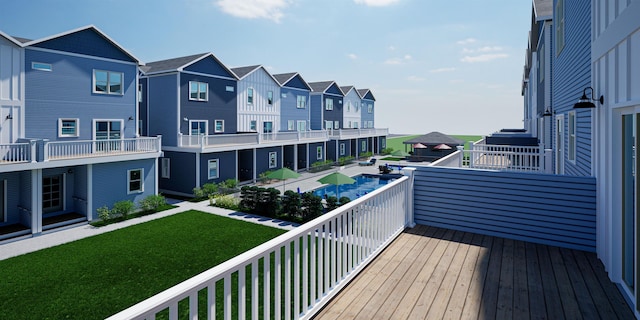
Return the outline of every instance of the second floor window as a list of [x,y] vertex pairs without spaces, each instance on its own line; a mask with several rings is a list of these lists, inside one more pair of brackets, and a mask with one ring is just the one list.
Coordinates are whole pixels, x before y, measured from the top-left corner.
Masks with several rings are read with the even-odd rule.
[[268,104],[271,105],[272,105],[274,101],[273,99],[274,99],[273,95],[273,91],[268,91]]
[[301,109],[306,108],[306,96],[297,96],[297,108]]
[[207,133],[207,121],[202,121],[196,120],[194,121],[190,121],[190,135],[202,135],[200,134],[206,135]]
[[326,99],[325,102],[325,110],[333,110],[333,100],[331,99]]
[[254,93],[253,88],[248,88],[247,91],[247,103],[252,104],[254,99]]
[[93,92],[96,93],[104,94],[123,95],[123,81],[124,77],[123,73],[119,72],[108,71],[98,70],[94,70],[93,80],[94,80]]
[[189,100],[202,101],[208,101],[208,83],[192,81],[190,81],[189,84]]
[[215,120],[215,131],[216,133],[220,133],[224,132],[224,120]]
[[79,119],[59,119],[59,123],[58,124],[59,130],[58,135],[61,137],[77,137],[79,134],[79,130],[78,125]]
[[250,123],[250,130],[253,131],[257,131],[257,121],[255,120],[251,120]]

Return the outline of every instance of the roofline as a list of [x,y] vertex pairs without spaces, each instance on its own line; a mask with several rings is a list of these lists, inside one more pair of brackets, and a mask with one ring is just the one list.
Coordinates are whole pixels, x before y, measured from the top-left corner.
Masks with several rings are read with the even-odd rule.
[[209,56],[211,56],[217,62],[228,72],[237,80],[238,80],[238,78],[236,74],[229,68],[216,57],[212,52],[201,54],[203,55],[198,58],[197,58],[184,65],[177,68],[176,71],[180,71],[181,72],[185,70],[183,69],[191,65],[204,59]]
[[11,36],[5,33],[0,30],[0,36],[4,37],[5,38],[19,47],[24,47],[23,43],[22,43]]
[[97,27],[93,25],[88,25],[86,26],[56,34],[39,39],[33,40],[28,42],[24,44],[24,47],[31,46],[43,42],[64,36],[81,31],[86,30],[93,29],[110,42],[117,47],[136,62],[140,65],[144,65],[144,63],[134,55],[127,50],[122,46]]
[[[332,82],[322,91],[317,91],[317,92],[325,94],[328,89],[334,84],[338,87],[339,90],[342,94],[344,97],[344,94],[340,88],[340,87],[335,81],[331,80],[330,82]],[[318,81],[321,82],[326,82],[324,81]]]
[[[360,96],[358,92],[357,94],[357,90],[355,86],[352,85],[350,86],[351,88],[349,91],[345,92],[341,89],[343,88],[338,87],[340,88],[340,91],[342,91],[344,96],[346,96],[350,91],[355,90],[357,95]],[[361,96],[360,98],[362,98]]]
[[290,81],[297,76],[300,76],[301,79],[305,85],[309,90],[310,91],[312,91],[312,89],[305,79],[297,72],[294,72],[293,75],[282,84],[281,87],[284,87],[284,84],[288,83]]
[[[231,70],[238,80],[239,81],[245,78],[252,73],[261,68],[262,69],[266,72],[273,81],[280,87],[282,87],[282,86],[268,70],[262,65],[256,65],[258,66],[251,71],[246,74],[241,78],[239,77]],[[243,68],[241,67],[235,67],[238,68]]]

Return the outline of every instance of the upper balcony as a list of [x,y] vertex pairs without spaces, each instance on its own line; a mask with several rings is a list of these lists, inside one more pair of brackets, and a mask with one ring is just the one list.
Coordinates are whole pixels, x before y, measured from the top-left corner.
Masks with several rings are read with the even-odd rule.
[[386,136],[390,134],[388,128],[369,128],[367,129],[335,129],[329,130],[329,136],[331,139],[338,140],[373,137],[380,136]]
[[262,133],[230,134],[206,135],[185,135],[179,134],[178,139],[179,143],[178,147],[199,148],[202,150],[219,151],[233,150],[242,148],[246,148],[283,145],[289,143],[306,143],[323,142],[328,140],[329,136],[327,130],[312,130],[308,131],[296,131],[284,132]]
[[2,157],[0,161],[0,172],[7,172],[48,167],[60,165],[65,165],[139,159],[158,156],[161,151],[161,136],[157,137],[143,137],[126,139],[104,140],[58,141],[50,141],[42,139],[20,139],[17,143],[0,145],[0,153]]

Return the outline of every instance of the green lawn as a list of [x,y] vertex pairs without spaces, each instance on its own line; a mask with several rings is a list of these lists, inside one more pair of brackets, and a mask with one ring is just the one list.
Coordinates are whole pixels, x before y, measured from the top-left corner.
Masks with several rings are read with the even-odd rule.
[[[420,136],[422,135],[412,135],[408,136],[405,136],[393,138],[387,138],[387,148],[393,148],[393,150],[405,150],[403,142]],[[477,141],[483,138],[482,136],[476,135],[451,135],[451,136],[461,140],[465,141],[465,149],[469,149],[469,141]]]
[[67,244],[0,261],[0,308],[3,319],[102,319],[208,269],[285,232],[281,230],[195,211],[188,211],[179,214],[84,239]]

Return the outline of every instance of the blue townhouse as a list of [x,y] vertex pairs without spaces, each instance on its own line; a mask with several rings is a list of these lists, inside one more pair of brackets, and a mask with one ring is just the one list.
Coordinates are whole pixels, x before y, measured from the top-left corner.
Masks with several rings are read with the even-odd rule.
[[310,97],[311,87],[298,72],[293,73],[275,74],[272,76],[277,80],[280,85],[281,114],[280,126],[279,131],[307,131],[310,127]]
[[361,98],[354,86],[342,86],[340,88],[343,93],[343,107],[342,122],[344,128],[361,128],[361,120],[362,120],[360,104],[361,104]]
[[0,62],[1,67],[0,96],[2,100],[2,143],[0,147],[3,158],[0,168],[0,194],[1,202],[0,227],[11,231],[1,234],[0,239],[23,235],[28,236],[71,224],[97,219],[96,209],[103,206],[112,206],[116,201],[127,200],[137,202],[146,196],[156,194],[158,189],[156,174],[161,142],[161,137],[140,137],[138,130],[138,72],[139,60],[93,25],[36,40],[15,38],[2,34]]
[[362,110],[361,111],[361,118],[362,128],[375,128],[375,124],[374,109],[375,98],[372,93],[370,89],[356,89],[361,99],[360,105]]
[[311,94],[311,130],[328,130],[345,128],[342,115],[343,111],[342,101],[344,94],[338,85],[333,81],[324,81],[320,82],[314,82],[308,83],[312,89]]
[[258,65],[234,68],[231,69],[238,79],[238,85],[237,113],[238,117],[237,126],[241,132],[256,132],[269,133],[280,131],[280,85],[276,79],[262,66]]

